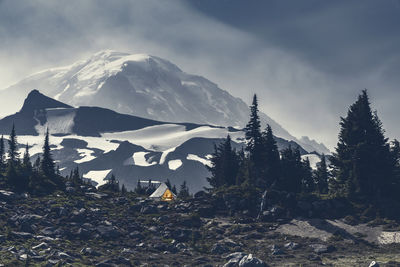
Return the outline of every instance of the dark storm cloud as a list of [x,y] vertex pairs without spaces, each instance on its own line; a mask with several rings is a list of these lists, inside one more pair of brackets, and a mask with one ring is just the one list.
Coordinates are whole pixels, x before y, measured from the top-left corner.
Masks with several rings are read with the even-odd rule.
[[318,0],[295,1],[281,0],[250,0],[245,3],[241,0],[215,1],[210,0],[191,0],[190,3],[196,8],[205,14],[242,30],[252,33],[265,43],[273,44],[291,51],[328,71],[351,75],[374,68],[395,54],[399,55],[400,39],[400,2],[396,0],[386,0],[382,1],[370,0],[363,1],[353,0],[322,1]]
[[295,135],[306,135],[325,142],[332,147],[336,140],[339,118],[361,89],[368,87],[390,137],[400,136],[396,115],[399,111],[395,99],[399,99],[400,39],[400,6],[398,1],[359,1],[345,0],[338,1],[234,0],[147,1],[98,0],[22,1],[2,0],[0,7],[0,89],[33,72],[46,68],[69,64],[103,48],[139,53],[143,52],[163,57],[175,63],[185,71],[205,76],[233,94],[249,101],[253,92],[260,95],[262,109]]

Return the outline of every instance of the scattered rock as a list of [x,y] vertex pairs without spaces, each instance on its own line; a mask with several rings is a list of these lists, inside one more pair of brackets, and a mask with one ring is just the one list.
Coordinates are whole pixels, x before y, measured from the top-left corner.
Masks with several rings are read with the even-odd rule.
[[17,198],[16,194],[13,192],[4,190],[0,190],[0,200],[7,201],[13,200]]
[[284,247],[289,250],[294,250],[298,248],[299,246],[299,244],[294,242],[289,242],[285,244]]
[[274,255],[281,255],[285,253],[276,245],[272,245],[271,250],[271,254]]
[[310,247],[312,247],[315,253],[319,254],[332,252],[334,249],[334,247],[330,245],[331,246],[329,246],[322,244],[311,244]]
[[240,261],[238,265],[240,267],[266,267],[267,265],[261,260],[255,257],[251,254],[244,256]]
[[380,266],[376,261],[372,261],[369,266],[370,267],[379,267]]
[[30,233],[24,232],[18,232],[12,231],[11,234],[13,237],[18,238],[25,239],[29,239],[33,237],[34,236]]
[[32,247],[33,250],[41,250],[45,249],[49,247],[47,243],[43,242],[37,245]]

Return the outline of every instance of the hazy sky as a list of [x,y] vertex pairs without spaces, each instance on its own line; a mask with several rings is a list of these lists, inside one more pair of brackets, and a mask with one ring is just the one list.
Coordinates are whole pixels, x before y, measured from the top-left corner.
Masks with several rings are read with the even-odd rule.
[[30,74],[45,68],[70,64],[104,48],[136,53],[147,53],[168,59],[187,72],[204,76],[232,94],[249,102],[253,93],[258,93],[260,100],[260,108],[293,134],[299,137],[305,135],[324,142],[331,148],[336,144],[339,117],[345,115],[348,107],[364,87],[369,90],[373,106],[378,112],[390,138],[400,138],[400,126],[398,122],[400,91],[400,0],[341,0],[331,1],[309,0],[298,1],[284,0],[190,0],[186,1],[172,0],[109,1],[105,0],[46,0],[26,1],[0,0],[0,88],[4,88]]

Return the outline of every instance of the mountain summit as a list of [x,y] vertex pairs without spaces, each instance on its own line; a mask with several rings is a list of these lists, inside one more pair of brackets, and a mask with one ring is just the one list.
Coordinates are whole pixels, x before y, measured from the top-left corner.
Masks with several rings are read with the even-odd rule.
[[72,108],[72,107],[68,105],[48,97],[40,93],[38,90],[34,89],[28,95],[24,102],[23,106],[19,112],[24,113],[33,112],[34,110],[38,110],[50,108]]
[[[203,77],[186,73],[169,61],[158,57],[145,54],[130,54],[107,50],[96,53],[87,59],[68,66],[45,70],[35,74],[4,90],[0,91],[0,105],[11,110],[1,99],[14,100],[13,97],[21,101],[28,92],[29,88],[39,88],[45,94],[57,100],[76,106],[97,106],[114,110],[118,112],[155,120],[175,122],[187,122],[216,125],[242,127],[246,125],[249,113],[249,107],[244,101],[231,95],[212,82]],[[266,123],[270,124],[277,136],[298,142],[298,140],[276,122],[265,114],[261,113],[260,116],[264,127]],[[327,149],[323,152],[319,148],[314,150],[324,153],[330,153]]]

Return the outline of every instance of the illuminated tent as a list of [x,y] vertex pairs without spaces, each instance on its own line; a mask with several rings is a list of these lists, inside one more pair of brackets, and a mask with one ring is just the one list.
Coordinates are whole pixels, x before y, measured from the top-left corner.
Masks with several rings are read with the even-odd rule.
[[176,196],[168,187],[165,183],[161,183],[158,188],[154,191],[154,193],[150,195],[150,198],[163,200],[164,201],[170,201],[175,199],[176,197]]

